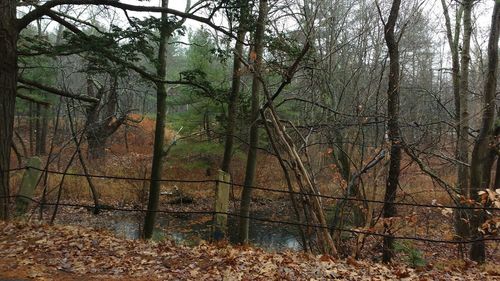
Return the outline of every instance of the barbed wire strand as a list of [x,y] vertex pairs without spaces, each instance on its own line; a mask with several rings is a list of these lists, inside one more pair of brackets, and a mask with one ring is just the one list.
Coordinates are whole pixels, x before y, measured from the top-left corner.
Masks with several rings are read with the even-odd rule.
[[[289,221],[276,220],[251,216],[244,216],[236,213],[213,211],[185,211],[163,210],[156,210],[155,213],[176,214],[187,214],[210,215],[215,215],[219,214],[242,218],[247,218],[251,220],[259,221],[263,222],[305,227],[327,229],[335,231],[348,232],[358,234],[362,234],[381,237],[389,237],[402,240],[411,240],[424,242],[448,244],[468,244],[481,241],[500,241],[500,237],[495,237],[489,236],[477,239],[455,240],[444,240],[413,236],[398,236],[390,234],[379,233],[366,230],[341,228],[330,226],[311,224]],[[90,209],[94,209],[95,207],[91,205],[78,204],[74,203],[67,203],[39,202],[41,201],[25,196],[17,195],[15,196],[0,196],[0,198],[23,198],[37,204],[42,204],[45,206],[53,206],[57,205],[61,207],[73,207]],[[122,208],[110,206],[106,206],[99,209],[110,211],[131,212],[149,212],[145,209],[129,208]]]
[[[484,206],[471,206],[465,205],[459,206],[453,205],[431,204],[426,204],[403,202],[387,202],[383,200],[365,199],[341,196],[334,196],[297,191],[283,190],[279,189],[254,186],[245,186],[245,185],[232,182],[223,181],[215,179],[201,180],[170,179],[169,179],[157,179],[154,181],[176,183],[223,183],[239,187],[246,187],[252,189],[277,193],[292,194],[296,195],[317,197],[326,199],[343,200],[358,202],[362,202],[382,204],[389,203],[401,206],[409,206],[430,208],[470,210],[500,211],[500,208]],[[117,176],[113,176],[67,172],[66,173],[47,169],[43,169],[27,166],[22,168],[16,168],[8,171],[16,171],[28,169],[32,169],[53,174],[82,177],[89,177],[101,179],[116,180],[149,181],[153,179],[147,178]]]

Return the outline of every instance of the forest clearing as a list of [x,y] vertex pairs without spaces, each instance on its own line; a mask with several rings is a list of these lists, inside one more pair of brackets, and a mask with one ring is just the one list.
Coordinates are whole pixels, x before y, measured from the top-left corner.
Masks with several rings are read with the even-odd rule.
[[500,0],[333,0],[254,0],[181,1],[101,0],[54,0],[28,1],[4,0],[0,6],[0,254],[0,278],[28,280],[388,280],[500,280],[500,138],[498,53],[500,32]]

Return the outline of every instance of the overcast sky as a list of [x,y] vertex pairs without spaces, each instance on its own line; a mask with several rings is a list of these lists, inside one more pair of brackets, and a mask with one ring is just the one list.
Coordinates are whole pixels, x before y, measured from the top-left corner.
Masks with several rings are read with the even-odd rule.
[[[477,23],[478,27],[483,28],[489,28],[491,19],[491,11],[493,7],[495,0],[481,0],[476,4],[475,9],[477,17]],[[441,2],[440,0],[410,0],[413,1],[421,1],[425,2],[423,9],[428,13],[431,18],[438,19],[444,22],[444,18],[442,13]],[[152,6],[160,6],[161,0],[140,1],[136,0],[122,0],[121,2],[137,5]],[[186,4],[186,0],[169,0],[169,8],[175,9],[180,11],[184,11]],[[198,28],[201,24],[195,21],[187,20],[186,25],[191,28],[194,29]],[[149,13],[130,13],[137,17],[141,17]],[[197,2],[197,0],[192,0],[191,3],[193,4]],[[389,0],[378,0],[382,2]]]
[[[129,4],[147,6],[160,6],[161,4],[161,0],[140,1],[136,0],[123,0],[119,2],[121,2]],[[186,0],[170,0],[169,3],[169,8],[176,9],[174,10],[184,11],[186,6]],[[189,28],[194,29],[198,29],[201,25],[201,24],[195,21],[191,20],[186,20],[186,24]],[[136,17],[140,17],[151,13],[148,13],[140,12],[131,12],[130,14]],[[191,3],[192,4],[197,2],[197,0],[192,0]],[[152,13],[150,14],[152,15],[158,15],[158,13]]]
[[[495,0],[481,0],[476,5],[474,10],[476,17],[474,20],[477,26],[477,32],[482,35],[484,42],[491,23],[491,12]],[[442,13],[441,0],[407,0],[410,1],[424,1],[422,8],[432,21],[436,22],[436,36],[444,36],[443,29],[444,31],[444,17]],[[160,6],[161,0],[151,0],[147,1],[131,0],[121,0],[121,2],[134,5],[153,6]],[[180,11],[184,11],[186,3],[186,0],[169,0],[169,8],[175,9]],[[129,15],[139,18],[152,15],[159,16],[159,13],[137,12],[129,12]],[[198,22],[188,19],[185,23],[188,29],[196,30],[202,25]],[[117,14],[125,26],[127,24],[124,16],[122,10],[117,10]],[[54,29],[58,24],[51,23],[48,29]],[[191,0],[192,5],[199,0]],[[390,0],[378,0],[381,2],[387,2]]]

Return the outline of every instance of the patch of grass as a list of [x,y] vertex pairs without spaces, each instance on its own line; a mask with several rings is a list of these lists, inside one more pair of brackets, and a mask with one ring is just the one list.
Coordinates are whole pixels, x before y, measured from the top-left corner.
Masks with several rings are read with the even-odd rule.
[[172,148],[171,153],[172,156],[182,157],[197,156],[197,155],[204,156],[218,156],[223,152],[224,148],[222,144],[218,143],[206,142],[202,142],[196,143],[185,141],[180,141]]
[[427,261],[424,258],[423,254],[419,249],[415,248],[413,244],[411,242],[405,241],[403,242],[396,242],[395,245],[395,251],[398,252],[402,253],[405,255],[405,259],[408,264],[412,267],[416,268],[419,267],[423,267],[427,265]]

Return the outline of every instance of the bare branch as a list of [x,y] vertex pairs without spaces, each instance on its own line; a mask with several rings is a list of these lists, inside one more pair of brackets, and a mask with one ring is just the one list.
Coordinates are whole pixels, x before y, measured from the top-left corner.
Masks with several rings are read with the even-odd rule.
[[84,95],[77,95],[58,89],[30,80],[26,79],[22,77],[18,77],[18,82],[34,87],[47,92],[61,96],[83,101],[93,103],[99,102],[99,100],[95,98]]

